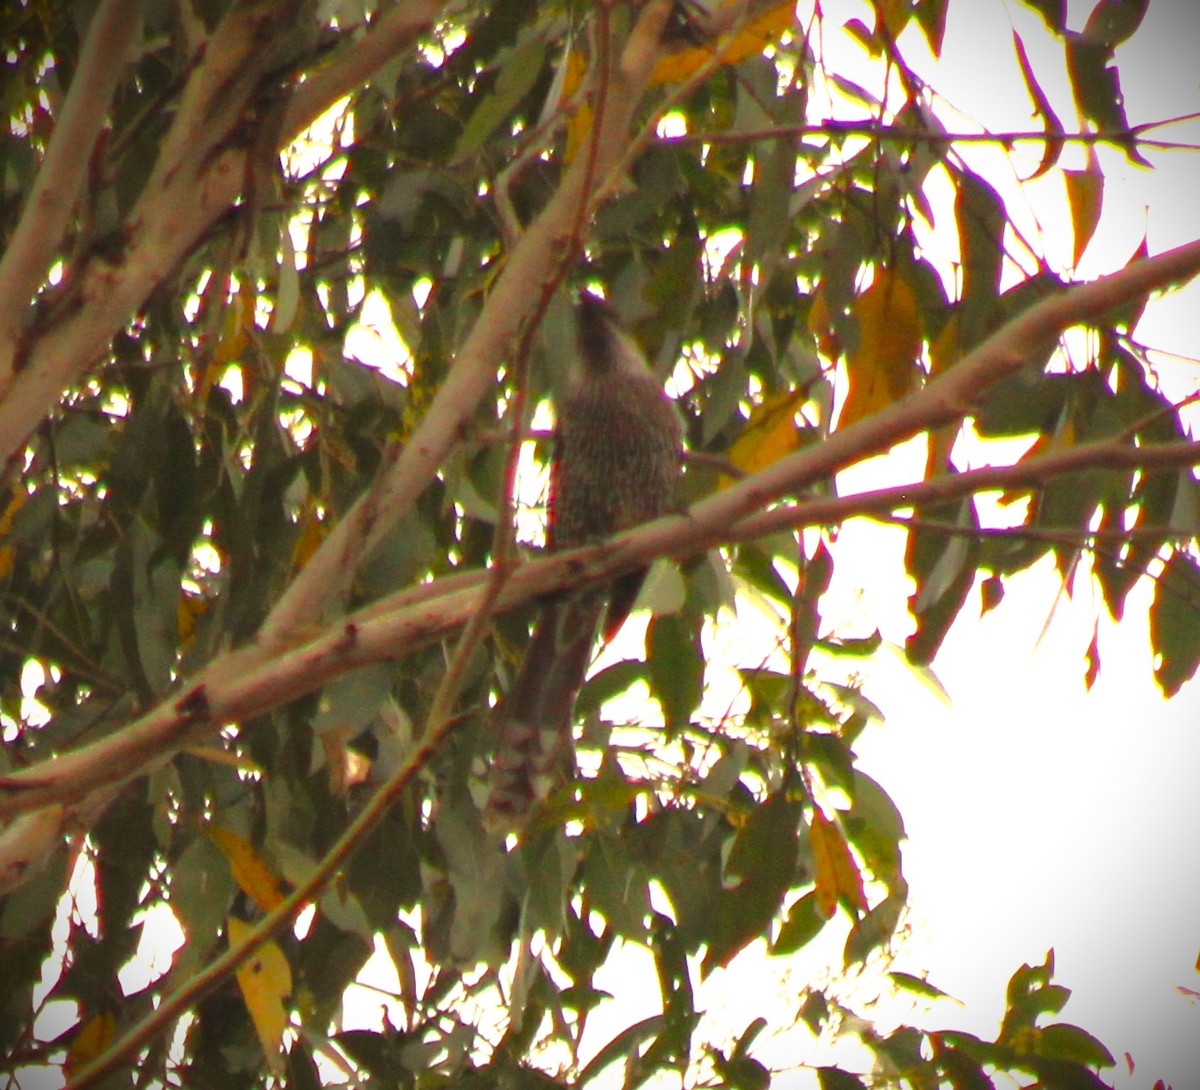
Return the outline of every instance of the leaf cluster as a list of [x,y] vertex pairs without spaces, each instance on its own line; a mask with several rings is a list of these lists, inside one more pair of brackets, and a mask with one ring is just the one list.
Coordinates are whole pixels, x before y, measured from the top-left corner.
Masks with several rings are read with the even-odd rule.
[[[738,23],[713,29],[685,10],[648,35],[657,5],[367,3],[139,4],[106,109],[83,153],[63,229],[21,273],[34,279],[0,384],[0,428],[11,456],[0,494],[0,814],[0,1072],[58,1067],[85,1086],[108,1056],[104,1086],[320,1087],[331,1065],[367,1085],[494,1087],[641,1084],[672,1071],[690,1086],[767,1087],[772,1073],[754,1054],[764,1010],[718,1036],[703,1025],[702,984],[750,947],[781,960],[819,940],[839,944],[843,971],[887,961],[905,917],[904,824],[885,787],[858,768],[854,742],[878,713],[839,668],[879,649],[877,631],[834,631],[822,602],[838,562],[836,523],[862,513],[909,520],[910,659],[928,663],[972,594],[996,602],[1006,581],[1051,553],[1065,578],[1084,554],[1114,618],[1144,575],[1157,581],[1150,622],[1160,686],[1173,694],[1200,666],[1193,446],[1180,413],[1133,334],[1147,290],[1124,288],[1138,263],[1114,274],[1116,300],[1090,310],[1045,257],[1008,289],[1017,248],[1006,203],[938,121],[937,100],[897,44],[910,22],[937,53],[949,4],[876,4],[876,25],[850,25],[876,86],[828,70],[819,45],[835,20],[760,1]],[[562,380],[572,339],[568,287],[601,283],[677,400],[687,433],[686,505],[730,504],[730,518],[670,552],[642,654],[595,671],[578,698],[580,776],[551,794],[517,844],[485,831],[477,802],[491,743],[489,711],[510,684],[539,589],[505,600],[503,582],[541,497],[513,467],[547,460],[530,421]],[[819,1085],[989,1086],[1000,1071],[1064,1086],[1096,1086],[1113,1057],[1081,1028],[1037,1022],[1066,1002],[1047,963],[1015,974],[995,1042],[952,1031],[859,1032],[877,1060],[872,1075],[820,1068]],[[89,35],[111,25],[121,0],[93,5],[24,4],[0,16],[11,50],[0,83],[0,233],[17,256],[38,185],[69,183],[53,142],[89,74]],[[1090,139],[1142,155],[1123,113],[1113,51],[1137,26],[1131,5],[1101,0],[1083,32],[1069,32],[1059,5],[1032,4],[1068,46],[1069,79]],[[1006,528],[986,526],[954,445],[964,436],[1030,439],[1004,486],[1026,515]],[[888,509],[837,491],[836,471],[911,434],[927,435],[928,465]],[[712,634],[749,600],[774,622],[772,655],[733,663],[736,711],[715,712]],[[606,983],[626,947],[646,951],[657,982],[656,1012],[597,1044],[588,1027],[614,999]],[[992,370],[968,403],[939,399],[938,385],[1039,309],[1061,305],[1049,339]],[[386,960],[398,981],[375,1028],[341,1029],[347,993],[372,958]],[[939,268],[918,240],[933,226],[926,188],[934,175],[954,183],[958,265]],[[121,973],[165,919],[184,942],[147,983],[127,987]],[[330,859],[382,791],[388,799],[295,922],[282,908]],[[815,1033],[846,1033],[847,1012],[814,986],[786,1013]],[[1020,48],[1020,65],[1045,129],[1048,172],[1067,137]],[[224,976],[206,968],[274,912],[279,925]],[[1067,358],[1056,337],[1071,325],[1088,330],[1086,357]],[[1066,473],[1046,468],[1065,448],[1106,452]],[[485,635],[454,647],[453,629],[482,609]],[[200,978],[203,995],[168,1019],[166,1004]],[[44,1002],[74,1012],[50,1033],[38,1019]],[[870,429],[909,404],[914,417],[877,436]],[[52,780],[68,757],[83,771],[76,785]],[[493,571],[495,596],[460,605]],[[130,729],[167,723],[143,748]],[[0,316],[13,292],[0,262]],[[826,96],[845,117],[815,117]],[[640,48],[653,54],[631,92]]]

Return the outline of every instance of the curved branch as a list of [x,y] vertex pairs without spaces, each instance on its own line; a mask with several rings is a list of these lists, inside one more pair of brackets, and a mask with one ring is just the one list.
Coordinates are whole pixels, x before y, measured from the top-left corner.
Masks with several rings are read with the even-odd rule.
[[73,79],[18,224],[0,260],[0,399],[12,380],[16,354],[25,313],[50,268],[76,204],[93,151],[135,35],[141,30],[141,11],[146,0],[103,0],[92,18]]

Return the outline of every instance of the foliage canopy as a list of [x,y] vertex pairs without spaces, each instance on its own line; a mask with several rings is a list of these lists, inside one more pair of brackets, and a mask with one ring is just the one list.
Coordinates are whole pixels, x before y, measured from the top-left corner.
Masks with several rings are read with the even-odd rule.
[[[782,958],[842,926],[847,967],[881,958],[906,908],[902,819],[885,788],[856,766],[854,742],[877,714],[838,665],[876,652],[880,633],[834,631],[821,606],[839,556],[835,527],[852,516],[907,520],[912,663],[929,664],[966,602],[997,603],[1006,580],[1051,554],[1067,580],[1082,558],[1116,618],[1139,578],[1156,580],[1151,622],[1160,688],[1173,694],[1200,665],[1200,571],[1195,556],[1198,446],[1134,332],[1149,296],[1200,272],[1200,241],[1082,284],[1028,241],[969,149],[1000,134],[948,132],[943,104],[911,58],[939,55],[949,1],[865,5],[863,19],[786,3],[640,4],[100,0],[71,5],[38,0],[5,6],[0,216],[0,437],[7,466],[0,502],[0,981],[0,1068],[20,1086],[57,1066],[78,1086],[314,1087],[336,1070],[369,1086],[639,1086],[668,1071],[686,1083],[760,1090],[772,1076],[753,1051],[771,1011],[702,1033],[696,986],[752,944]],[[530,422],[555,387],[570,337],[569,289],[601,284],[677,399],[688,436],[687,511],[575,553],[517,562],[547,447]],[[580,777],[547,800],[519,841],[504,844],[482,830],[477,804],[492,705],[512,678],[537,596],[657,559],[644,649],[596,670],[579,698]],[[856,1035],[873,1055],[874,1071],[814,1068],[819,1086],[989,1087],[997,1071],[1059,1087],[1096,1087],[1113,1057],[1092,1035],[1055,1019],[1067,998],[1049,959],[1014,973],[998,1037],[871,1027],[813,985],[786,1015],[815,1033]],[[1063,126],[1018,35],[1012,44],[1040,129],[1027,181],[1062,171],[1077,263],[1097,223],[1104,181],[1097,146],[1148,162],[1154,133],[1127,123],[1116,60],[1146,4],[1101,0],[1081,31],[1066,27],[1063,4],[1029,2],[1063,50],[1079,131]],[[598,983],[627,943],[650,952],[661,993],[657,1012],[600,1041],[586,1027],[619,1002]],[[739,663],[733,704],[707,655],[714,624],[731,625],[736,595],[775,620],[773,655]],[[923,434],[925,470],[903,487],[839,496],[836,471]],[[375,952],[401,982],[376,1029],[338,1030],[343,994]],[[169,964],[135,987],[124,982],[144,924],[167,913],[187,938]],[[1013,464],[962,469],[962,437],[1029,437]],[[861,73],[833,71],[823,50],[830,35],[849,35],[861,48]],[[977,496],[1000,489],[1023,515],[1005,529],[988,525]],[[44,1002],[69,1001],[74,1015],[48,1033],[37,1017]],[[956,262],[930,257],[934,229],[957,241]],[[1087,168],[1063,171],[1064,148],[1087,147]],[[923,980],[893,973],[897,988],[937,995]],[[930,194],[950,184],[954,206],[936,215]],[[90,919],[62,897],[95,897]]]

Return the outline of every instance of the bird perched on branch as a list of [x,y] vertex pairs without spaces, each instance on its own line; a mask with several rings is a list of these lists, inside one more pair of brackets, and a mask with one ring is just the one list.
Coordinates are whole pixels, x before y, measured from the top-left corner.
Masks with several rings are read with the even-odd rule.
[[[600,297],[583,291],[577,305],[577,356],[559,401],[551,476],[547,545],[551,550],[577,548],[673,510],[682,456],[682,433],[679,417],[635,342],[619,325],[612,308]],[[614,636],[633,606],[645,574],[645,569],[627,572],[605,585],[587,585],[557,596],[542,605],[517,680],[497,712],[498,735],[484,820],[493,828],[515,829],[556,781],[568,774],[573,762],[572,724],[575,700],[586,673],[601,616],[605,641]]]

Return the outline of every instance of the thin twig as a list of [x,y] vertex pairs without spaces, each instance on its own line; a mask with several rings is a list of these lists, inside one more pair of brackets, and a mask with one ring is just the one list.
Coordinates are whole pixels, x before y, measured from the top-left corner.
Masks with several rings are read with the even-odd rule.
[[845,121],[830,119],[823,122],[770,126],[741,131],[696,131],[663,138],[665,144],[691,144],[720,145],[750,143],[774,139],[798,140],[807,137],[847,137],[860,136],[888,142],[945,144],[958,143],[984,143],[1006,145],[1022,142],[1099,144],[1124,142],[1134,138],[1141,145],[1158,148],[1196,150],[1197,144],[1147,139],[1140,134],[1150,129],[1193,119],[1199,115],[1187,115],[1163,121],[1145,123],[1120,132],[1100,131],[1080,131],[1069,133],[1058,133],[1042,130],[999,132],[951,132],[892,125],[882,121]]
[[187,983],[161,998],[161,1004],[70,1081],[64,1090],[83,1090],[122,1068],[133,1056],[226,978],[297,916],[328,884],[366,835],[375,827],[417,773],[426,765],[458,721],[453,714],[470,656],[485,633],[505,579],[498,569],[465,627],[429,709],[426,726],[414,751],[379,788],[312,871],[282,902],[258,921],[239,943],[233,945]]

